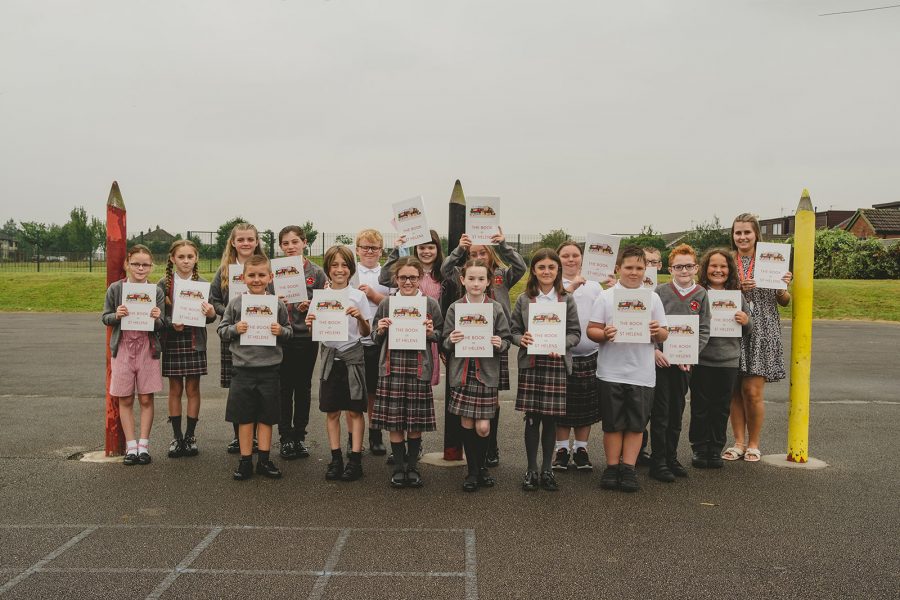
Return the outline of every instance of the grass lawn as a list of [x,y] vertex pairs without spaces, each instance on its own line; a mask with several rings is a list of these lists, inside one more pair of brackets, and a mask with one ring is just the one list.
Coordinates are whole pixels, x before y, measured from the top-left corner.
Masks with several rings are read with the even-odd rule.
[[[4,282],[0,290],[0,311],[46,312],[101,312],[105,293],[105,273],[25,272],[4,273]],[[900,280],[815,280],[814,318],[825,319],[847,319],[878,320],[900,322]],[[524,278],[512,290],[513,301],[524,290]],[[150,280],[155,283],[162,274],[162,270],[154,272]],[[790,307],[782,310],[782,317],[790,317]],[[213,273],[201,273],[204,278],[211,281]]]

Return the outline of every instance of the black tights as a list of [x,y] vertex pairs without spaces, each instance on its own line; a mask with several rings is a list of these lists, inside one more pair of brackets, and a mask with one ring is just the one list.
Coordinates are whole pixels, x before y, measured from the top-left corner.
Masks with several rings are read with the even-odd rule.
[[[539,441],[542,448],[542,462],[541,471],[550,471],[551,463],[556,441],[556,417],[531,413],[525,413],[525,428],[524,435],[529,471],[537,471],[537,456]],[[543,432],[540,430],[543,423]]]

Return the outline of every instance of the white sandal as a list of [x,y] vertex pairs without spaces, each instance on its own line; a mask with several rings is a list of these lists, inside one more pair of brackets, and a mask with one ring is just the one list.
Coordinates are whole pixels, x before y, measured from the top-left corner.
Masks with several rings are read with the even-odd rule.
[[[759,462],[761,459],[761,451],[757,448],[747,448],[744,454],[744,461],[749,462]],[[752,459],[749,457],[754,457]]]
[[721,457],[725,460],[731,461],[735,461],[739,460],[745,456],[745,452],[738,448],[736,443],[736,445],[728,448],[722,453]]

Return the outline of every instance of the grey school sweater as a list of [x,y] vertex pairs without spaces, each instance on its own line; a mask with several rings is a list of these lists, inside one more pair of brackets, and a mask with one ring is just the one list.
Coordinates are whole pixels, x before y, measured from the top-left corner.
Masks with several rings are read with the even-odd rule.
[[463,376],[468,370],[468,361],[475,359],[477,368],[477,378],[485,387],[495,388],[499,387],[500,365],[500,355],[507,352],[510,345],[511,335],[509,323],[505,310],[501,304],[495,300],[489,300],[493,306],[494,334],[501,338],[501,345],[499,350],[495,348],[493,357],[479,358],[462,358],[454,356],[455,344],[450,341],[450,334],[455,330],[455,307],[460,300],[450,306],[444,320],[444,325],[442,335],[442,347],[448,356],[447,363],[447,379],[451,387],[462,387]]
[[[522,337],[528,329],[527,325],[529,304],[534,301],[525,291],[518,298],[511,317],[511,325],[512,343],[519,346],[517,363],[520,370],[534,367],[535,355],[528,355],[526,347],[522,347],[520,343]],[[581,337],[581,331],[580,322],[574,297],[570,294],[566,294],[559,300],[566,303],[567,314],[566,319],[566,352],[563,358],[567,373],[572,374],[572,359],[571,350],[577,345]]]
[[[698,352],[702,353],[708,342],[710,330],[710,309],[707,297],[706,289],[696,284],[693,290],[683,297],[671,281],[657,287],[656,292],[662,301],[664,309],[666,315],[699,315],[699,329]],[[658,349],[662,350],[664,345],[660,344]]]
[[[427,382],[431,381],[434,366],[431,348],[431,342],[440,343],[443,326],[443,319],[439,305],[436,300],[426,296],[426,303],[427,317],[433,321],[433,333],[427,337],[426,350],[397,350],[397,352],[416,352],[419,365],[418,379]],[[389,309],[390,297],[386,297],[380,304],[372,321],[372,330],[371,337],[377,345],[381,346],[379,358],[379,368],[378,372],[380,376],[389,376],[389,355],[388,330],[379,335],[377,325],[381,319],[389,316]]]
[[[120,319],[116,315],[116,310],[122,303],[123,284],[125,279],[111,283],[106,294],[103,313],[101,315],[101,320],[104,324],[113,328],[109,343],[112,356],[117,356],[117,350],[122,335]],[[154,321],[155,331],[147,332],[151,345],[151,354],[154,359],[158,358],[161,351],[161,344],[159,336],[159,332],[164,329],[165,323],[162,315]],[[163,291],[157,287],[155,305],[160,308],[164,307],[165,296]]]
[[[528,267],[521,256],[504,242],[493,247],[497,255],[509,267],[505,268],[498,267],[491,275],[491,297],[499,302],[505,311],[507,320],[511,317],[511,305],[510,290],[522,277],[528,271]],[[468,252],[459,245],[443,262],[441,266],[441,273],[445,279],[451,279],[458,284],[460,277],[460,271],[468,259]]]
[[236,324],[241,321],[242,296],[238,296],[228,303],[218,327],[218,333],[223,342],[235,342],[228,345],[232,354],[234,367],[262,367],[278,365],[282,362],[283,354],[281,344],[290,339],[293,333],[287,316],[287,309],[282,301],[278,300],[278,311],[277,320],[282,328],[275,346],[246,346],[239,343],[241,337],[236,328]]
[[[174,330],[172,319],[172,315],[174,299],[171,293],[167,294],[167,282],[164,276],[156,285],[162,290],[167,300],[163,314],[163,318],[165,325],[165,331]],[[192,335],[193,349],[199,352],[207,350],[207,331],[205,327],[190,327],[190,331]],[[211,317],[206,317],[206,324],[212,323],[216,319],[215,315]],[[199,277],[198,281],[206,282],[205,279]]]
[[[715,337],[710,337],[706,347],[699,353],[699,365],[720,368],[738,368],[741,348],[741,338]],[[742,295],[742,302],[741,311],[747,314],[749,319],[747,324],[742,326],[742,333],[744,337],[750,334],[752,323],[752,318],[746,298]]]
[[[304,339],[311,339],[312,334],[310,330],[306,325],[305,321],[308,311],[301,312],[298,309],[299,304],[288,304],[287,308],[289,321],[294,334],[288,343],[295,344]],[[327,281],[327,277],[321,267],[304,257],[304,274],[306,281],[307,293],[307,297],[311,302],[313,295],[313,289],[324,289]],[[267,289],[269,294],[274,294],[274,284],[270,283]]]

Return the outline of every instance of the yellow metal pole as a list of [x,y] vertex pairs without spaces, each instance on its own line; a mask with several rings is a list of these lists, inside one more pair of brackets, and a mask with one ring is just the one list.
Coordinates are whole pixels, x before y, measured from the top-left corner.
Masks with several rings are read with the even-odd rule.
[[787,462],[808,463],[808,452],[812,328],[815,228],[815,215],[808,191],[804,188],[795,216],[793,286],[791,372]]

